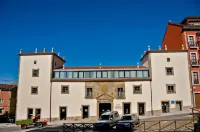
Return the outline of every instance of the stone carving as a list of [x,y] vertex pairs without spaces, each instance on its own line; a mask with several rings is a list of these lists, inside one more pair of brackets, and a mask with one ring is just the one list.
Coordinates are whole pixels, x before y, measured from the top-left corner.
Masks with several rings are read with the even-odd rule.
[[113,100],[113,97],[105,93],[101,95],[96,98],[96,99],[101,100]]

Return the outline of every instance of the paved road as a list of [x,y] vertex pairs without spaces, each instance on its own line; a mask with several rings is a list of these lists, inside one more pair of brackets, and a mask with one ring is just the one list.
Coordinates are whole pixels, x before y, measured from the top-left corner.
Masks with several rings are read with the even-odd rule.
[[[5,127],[1,128],[0,126],[0,132],[63,132],[63,130],[62,126],[53,127],[49,126],[46,127],[41,129],[35,128],[30,128],[25,130],[21,130],[21,128],[19,127]],[[148,119],[149,120],[170,120],[179,119],[183,119],[188,117],[188,114],[183,114],[181,115],[176,115],[163,117],[159,117]],[[115,130],[111,130],[113,131],[109,131],[111,132],[115,132]],[[90,131],[84,131],[87,132],[92,132],[92,130]],[[138,129],[136,132],[140,132]],[[80,130],[76,132],[81,132]]]

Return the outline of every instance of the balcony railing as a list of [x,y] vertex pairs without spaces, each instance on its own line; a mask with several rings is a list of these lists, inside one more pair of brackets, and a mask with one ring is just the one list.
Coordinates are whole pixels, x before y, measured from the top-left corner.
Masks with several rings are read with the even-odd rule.
[[190,60],[192,66],[200,66],[200,60],[194,59],[192,60]]
[[193,84],[199,84],[199,80],[198,79],[194,79],[193,82]]
[[189,47],[192,48],[197,48],[198,46],[196,42],[188,42]]

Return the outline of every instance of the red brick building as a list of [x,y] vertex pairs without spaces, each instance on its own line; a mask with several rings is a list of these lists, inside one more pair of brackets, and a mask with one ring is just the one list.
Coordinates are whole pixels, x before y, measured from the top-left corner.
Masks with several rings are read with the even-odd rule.
[[0,84],[0,115],[4,114],[6,111],[12,115],[15,115],[16,105],[17,89],[17,85],[5,84]]
[[183,48],[188,50],[188,56],[190,61],[191,79],[191,91],[193,91],[194,103],[195,106],[200,108],[200,62],[200,16],[198,17],[187,17],[179,23],[169,22],[166,28],[165,34],[162,43],[162,47],[163,49],[172,50],[178,50],[183,49]]

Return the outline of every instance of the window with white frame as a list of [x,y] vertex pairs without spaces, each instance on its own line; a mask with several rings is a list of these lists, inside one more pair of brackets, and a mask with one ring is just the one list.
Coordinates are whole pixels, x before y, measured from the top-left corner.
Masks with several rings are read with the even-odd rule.
[[195,52],[191,53],[190,52],[190,57],[191,63],[196,63],[197,61],[197,53],[193,53]]
[[189,34],[188,38],[188,42],[189,46],[195,46],[195,43],[194,36],[190,36]]
[[194,84],[199,84],[199,76],[198,72],[192,72],[193,85]]
[[4,99],[0,99],[0,104],[4,102]]

